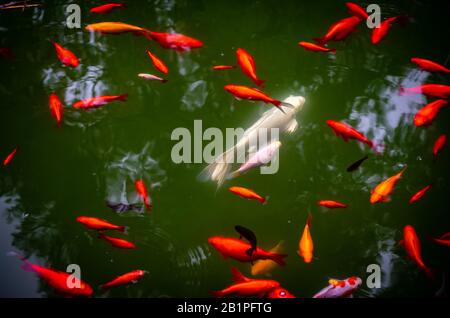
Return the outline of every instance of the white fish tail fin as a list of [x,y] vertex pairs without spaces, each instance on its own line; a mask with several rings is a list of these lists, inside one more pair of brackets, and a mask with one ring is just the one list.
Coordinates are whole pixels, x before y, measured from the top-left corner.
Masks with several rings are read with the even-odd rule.
[[214,162],[210,164],[200,173],[199,178],[202,180],[209,180],[216,181],[219,188],[223,184],[231,169],[231,164],[233,163],[235,148],[235,146],[228,150],[217,157]]

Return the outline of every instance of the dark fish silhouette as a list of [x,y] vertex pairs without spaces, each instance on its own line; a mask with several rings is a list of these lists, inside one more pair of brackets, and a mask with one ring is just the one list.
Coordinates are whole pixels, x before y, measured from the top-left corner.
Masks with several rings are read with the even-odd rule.
[[107,206],[113,210],[120,213],[131,211],[137,211],[141,212],[143,207],[143,205],[141,204],[130,204],[118,203],[114,203],[107,201]]
[[363,162],[369,158],[367,154],[366,156],[353,163],[347,168],[347,172],[352,172],[358,169]]
[[252,265],[253,264],[252,255],[253,257],[253,252],[256,251],[257,245],[257,241],[256,236],[253,231],[249,229],[239,225],[235,225],[235,229],[240,235],[240,240],[243,236],[251,245],[251,248],[246,251],[246,253],[249,257],[251,261]]

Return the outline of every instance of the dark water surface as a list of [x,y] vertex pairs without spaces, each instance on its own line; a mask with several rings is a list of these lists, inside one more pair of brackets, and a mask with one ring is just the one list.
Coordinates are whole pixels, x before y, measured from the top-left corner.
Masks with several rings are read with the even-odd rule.
[[[309,297],[327,285],[328,278],[367,277],[366,266],[375,263],[382,267],[382,288],[370,290],[364,283],[356,297],[433,297],[441,281],[431,282],[407,257],[399,243],[405,224],[413,224],[421,240],[424,262],[434,269],[449,270],[449,249],[427,241],[450,230],[448,148],[433,162],[432,147],[438,135],[449,132],[450,112],[444,109],[429,128],[416,128],[412,122],[415,112],[428,102],[422,95],[398,96],[398,87],[434,83],[449,84],[449,77],[420,71],[408,60],[412,57],[426,58],[450,64],[448,8],[438,1],[379,1],[384,17],[407,14],[410,18],[408,25],[394,25],[385,40],[378,46],[370,44],[370,31],[363,25],[344,42],[329,44],[338,49],[337,55],[306,52],[296,44],[323,35],[331,24],[348,15],[343,1],[128,1],[128,7],[103,16],[89,13],[90,6],[101,1],[82,1],[82,25],[103,21],[122,21],[157,31],[173,30],[203,40],[205,47],[185,53],[164,49],[145,38],[131,35],[103,36],[65,27],[65,7],[71,1],[45,1],[42,9],[0,12],[0,47],[11,47],[16,56],[14,60],[0,59],[0,152],[2,159],[16,146],[20,147],[10,166],[0,168],[0,297],[53,297],[57,294],[33,274],[21,270],[20,261],[5,254],[16,250],[41,265],[64,270],[68,264],[80,264],[83,279],[96,288],[95,297],[208,297],[208,291],[223,288],[231,282],[230,265],[234,265],[250,277],[250,265],[222,259],[206,240],[213,235],[237,236],[233,228],[237,223],[255,230],[260,247],[269,249],[283,239],[285,252],[289,254],[286,268],[276,268],[271,276],[297,297]],[[298,116],[300,127],[294,135],[283,136],[279,173],[265,176],[253,171],[216,189],[216,184],[196,179],[206,164],[175,164],[171,159],[171,132],[178,127],[193,129],[194,119],[202,119],[204,128],[249,127],[268,106],[233,99],[222,87],[230,83],[254,85],[240,70],[213,72],[212,64],[235,64],[235,50],[241,46],[254,56],[259,76],[267,81],[264,90],[280,100],[291,94],[304,96],[307,102]],[[129,227],[127,238],[137,244],[137,250],[117,250],[74,221],[79,214],[100,217]],[[153,214],[116,213],[106,207],[105,200],[139,202],[133,182],[142,177],[149,186],[154,206]],[[365,145],[336,138],[324,121],[342,119],[386,147],[384,154],[376,157]],[[405,166],[409,167],[395,189],[391,203],[369,204],[370,189]],[[129,93],[128,103],[113,103],[97,110],[85,112],[69,107],[76,101],[86,97]],[[313,214],[312,232],[316,260],[307,265],[295,254],[308,212]],[[96,287],[120,274],[142,268],[150,272],[137,284],[101,293]],[[157,74],[145,53],[148,47],[169,66],[169,83],[146,82],[136,76],[140,72]],[[81,63],[77,69],[63,67],[55,55],[51,40],[61,43],[79,56]],[[243,185],[270,197],[267,205],[241,199],[226,190],[231,185]],[[66,106],[62,126],[58,129],[48,110],[48,96],[55,90]],[[346,210],[327,210],[316,205],[319,199],[333,199],[350,204]],[[421,201],[409,206],[410,195],[432,182],[432,189]],[[347,174],[346,167],[369,152],[370,157],[357,172]]]

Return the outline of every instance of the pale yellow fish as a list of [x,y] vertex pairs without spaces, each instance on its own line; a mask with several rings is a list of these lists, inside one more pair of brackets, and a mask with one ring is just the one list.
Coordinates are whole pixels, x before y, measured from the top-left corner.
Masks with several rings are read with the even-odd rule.
[[[253,276],[267,274],[274,270],[278,265],[277,263],[271,260],[259,260],[254,263],[254,264],[251,269],[251,272]],[[271,253],[282,253],[283,241],[280,241],[275,247],[270,250]]]

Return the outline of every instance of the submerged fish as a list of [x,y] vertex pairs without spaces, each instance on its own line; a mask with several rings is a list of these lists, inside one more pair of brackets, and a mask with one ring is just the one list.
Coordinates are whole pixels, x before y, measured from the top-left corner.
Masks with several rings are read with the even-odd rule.
[[405,225],[403,233],[403,240],[400,241],[400,243],[405,249],[410,259],[414,261],[420,269],[424,271],[428,277],[433,278],[434,276],[433,270],[429,269],[424,263],[421,254],[421,248],[419,239],[416,233],[414,228],[410,225]]
[[445,134],[441,134],[435,142],[433,148],[433,153],[435,158],[437,158],[438,155],[442,150],[446,144],[446,140],[447,138]]
[[431,187],[431,185],[429,185],[420,190],[412,196],[409,202],[410,204],[415,202],[421,199]]
[[440,99],[426,105],[417,112],[414,117],[414,123],[417,127],[430,125],[437,116],[441,109],[442,108],[448,106],[448,101],[441,99]]
[[52,93],[49,98],[49,105],[50,111],[52,116],[56,119],[58,126],[60,126],[62,119],[64,110],[61,102],[58,96],[54,93]]
[[84,216],[80,216],[76,218],[76,221],[82,224],[86,227],[90,229],[102,231],[105,230],[117,230],[121,232],[125,232],[126,227],[113,224],[105,220],[97,218]]
[[100,233],[99,236],[100,239],[103,239],[110,243],[113,246],[118,248],[129,249],[134,249],[136,248],[135,244],[124,239],[116,238],[109,236],[105,235],[102,233]]
[[127,285],[132,283],[134,284],[135,283],[143,277],[146,273],[146,271],[142,270],[135,270],[130,272],[129,272],[119,276],[112,280],[100,286],[102,289],[106,289],[117,286],[122,286]]
[[55,42],[51,41],[54,46],[58,57],[61,62],[66,66],[74,67],[75,68],[79,65],[79,61],[75,54],[69,50],[63,47],[59,44]]
[[373,149],[376,150],[377,147],[374,142],[373,142],[366,137],[360,132],[351,126],[345,123],[335,121],[331,120],[327,120],[326,122],[329,127],[332,128],[333,131],[337,137],[342,137],[346,143],[349,139],[359,140],[357,141],[359,141],[365,144],[366,144]]
[[354,16],[356,16],[363,20],[367,20],[369,17],[368,13],[359,5],[351,2],[348,2],[345,4],[348,9],[349,13]]
[[6,166],[11,162],[15,155],[17,151],[17,148],[16,148],[4,159],[3,164],[5,166]]
[[146,186],[143,180],[141,179],[140,179],[135,182],[135,186],[136,190],[143,201],[147,210],[150,210],[151,208],[151,204],[150,206],[148,191]]
[[215,65],[217,66],[213,66],[213,70],[227,70],[236,68],[236,66],[232,65]]
[[[251,269],[252,276],[267,274],[269,273],[279,265],[275,262],[271,260],[257,260],[253,265]],[[282,252],[282,247],[283,243],[281,240],[276,246],[269,251],[269,252],[278,254]]]
[[430,72],[437,72],[450,73],[450,69],[449,69],[442,65],[437,63],[430,60],[419,58],[411,58],[411,62],[415,63],[418,66],[423,70]]
[[218,297],[223,297],[231,295],[244,296],[255,296],[262,297],[266,295],[269,291],[275,288],[280,286],[279,282],[274,280],[258,279],[254,279],[248,278],[241,274],[237,269],[233,267],[232,269],[233,279],[233,284],[222,290],[218,291],[212,291],[210,292],[213,296]]
[[103,5],[97,6],[91,9],[90,10],[91,13],[105,14],[110,12],[114,9],[120,8],[124,8],[125,6],[124,4],[120,3],[109,3]]
[[133,33],[136,35],[144,35],[142,36],[148,35],[150,31],[146,29],[136,26],[120,22],[101,22],[99,23],[89,24],[85,29],[92,32],[98,32],[102,34],[114,34],[129,33]]
[[351,297],[355,290],[362,284],[362,280],[358,277],[354,276],[343,280],[331,279],[329,281],[329,286],[326,287],[313,296],[313,298],[338,298]]
[[114,101],[120,101],[124,102],[128,99],[128,94],[124,94],[120,95],[116,95],[108,96],[108,95],[91,98],[86,99],[78,101],[77,102],[73,104],[73,107],[77,109],[87,109],[100,107]]
[[341,41],[348,37],[351,33],[355,31],[358,25],[362,20],[360,17],[354,16],[350,16],[352,17],[345,18],[337,22],[330,27],[327,32],[325,36],[321,38],[315,38],[314,40],[321,45],[323,45],[330,41]]
[[200,40],[181,34],[175,33],[157,32],[149,31],[145,34],[148,38],[154,40],[159,43],[162,47],[167,48],[174,49],[180,52],[186,51],[197,48],[202,48],[203,44]]
[[231,178],[234,178],[244,173],[253,168],[268,164],[277,153],[281,146],[281,142],[275,141],[270,144],[257,151],[256,153],[252,154],[248,160],[240,166],[240,168],[231,174]]
[[363,162],[369,158],[368,155],[367,155],[353,163],[349,166],[347,167],[346,171],[348,172],[352,172],[356,170],[360,167]]
[[159,82],[164,83],[168,82],[168,80],[152,74],[143,73],[139,73],[138,75],[139,77],[147,80],[156,81],[161,81]]
[[318,201],[318,205],[321,206],[326,207],[331,209],[340,208],[346,208],[347,206],[347,205],[340,202],[329,200],[320,200],[322,201]]
[[402,176],[406,169],[406,167],[397,174],[385,180],[379,184],[372,190],[370,198],[370,203],[375,204],[375,203],[384,202],[389,202],[390,200],[390,196],[394,189],[396,184]]
[[381,22],[379,26],[373,29],[372,34],[371,40],[372,44],[376,44],[380,43],[382,39],[386,36],[391,27],[392,23],[400,19],[400,17],[399,16],[395,16],[387,19]]
[[316,44],[302,41],[297,44],[302,47],[306,50],[314,52],[337,53],[335,48],[329,48]]
[[223,153],[217,156],[213,163],[212,163],[205,168],[201,174],[205,178],[218,182],[218,186],[222,185],[229,173],[234,162],[235,154],[243,153],[252,140],[257,140],[261,130],[262,131],[267,133],[273,128],[290,134],[296,131],[298,124],[296,119],[296,115],[302,108],[306,100],[301,96],[291,96],[283,101],[292,105],[293,105],[293,108],[286,108],[284,114],[275,109],[271,109],[267,111],[249,128],[245,131],[243,135],[234,146],[230,148]]
[[305,263],[309,263],[311,262],[313,258],[314,246],[310,231],[312,216],[313,215],[309,214],[306,223],[301,237],[299,241],[299,249],[297,252],[300,257],[302,257]]
[[152,53],[147,49],[146,51],[152,62],[155,68],[161,72],[165,74],[168,74],[168,68],[157,56]]
[[[235,229],[240,235],[240,240],[243,236],[251,245],[251,249],[250,247],[246,252],[249,256],[251,260],[252,260],[252,256],[257,247],[257,240],[256,236],[253,231],[249,229],[239,225],[235,225]],[[252,262],[253,265],[253,261],[250,262]]]
[[268,198],[266,196],[266,198],[261,196],[255,192],[253,190],[242,187],[241,187],[234,186],[229,188],[229,191],[243,198],[247,199],[251,199],[256,200],[264,204],[266,203]]
[[265,81],[258,78],[256,74],[256,68],[253,57],[247,52],[243,49],[242,48],[238,48],[236,52],[238,64],[239,64],[244,74],[252,79],[252,80],[257,86],[261,86],[263,85]]

